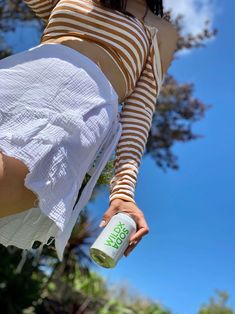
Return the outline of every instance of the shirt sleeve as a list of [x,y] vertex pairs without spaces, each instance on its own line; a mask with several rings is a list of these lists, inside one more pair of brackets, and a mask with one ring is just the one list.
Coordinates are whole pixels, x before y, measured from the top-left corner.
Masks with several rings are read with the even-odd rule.
[[47,23],[52,10],[55,6],[59,0],[24,0],[24,1],[32,10],[36,15],[36,16],[40,18],[46,23]]
[[123,107],[120,113],[120,121],[122,125],[122,133],[116,148],[116,156],[114,162],[114,166],[115,172],[113,177],[110,182],[110,191],[109,202],[117,198],[130,201],[136,204],[134,197],[136,183],[143,153],[146,145],[151,125],[154,112],[156,108],[156,101],[159,91],[161,83],[157,74],[156,63],[155,65],[156,57],[160,58],[160,55],[156,56],[154,47],[156,46],[152,45],[144,68],[136,84],[134,91],[125,99]]

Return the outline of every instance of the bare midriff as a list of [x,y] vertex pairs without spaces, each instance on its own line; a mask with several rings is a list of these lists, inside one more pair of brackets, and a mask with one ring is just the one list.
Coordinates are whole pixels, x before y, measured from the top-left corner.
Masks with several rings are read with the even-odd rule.
[[115,62],[109,54],[105,52],[106,51],[94,42],[90,42],[86,40],[72,36],[60,36],[59,38],[55,38],[51,39],[43,40],[42,44],[51,43],[59,43],[67,46],[81,53],[89,58],[98,65],[109,81],[113,87],[118,96],[119,102],[120,104],[124,100],[126,92],[126,84],[125,80],[121,71]]

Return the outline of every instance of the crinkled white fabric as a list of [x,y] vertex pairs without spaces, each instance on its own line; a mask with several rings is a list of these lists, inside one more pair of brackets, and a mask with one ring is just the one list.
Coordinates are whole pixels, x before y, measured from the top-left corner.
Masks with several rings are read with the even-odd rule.
[[[99,67],[90,59],[71,48],[60,44],[41,44],[28,50],[12,55],[0,61],[0,150],[5,154],[16,158],[24,162],[28,167],[30,171],[25,179],[25,186],[38,196],[38,203],[30,210],[6,217],[0,219],[0,243],[6,246],[13,245],[23,249],[30,249],[36,240],[45,245],[51,237],[55,237],[55,246],[59,259],[62,260],[65,247],[81,211],[89,200],[96,183],[102,171],[112,154],[121,135],[121,125],[119,121],[118,104],[118,96],[110,83]],[[91,177],[81,194],[78,202],[73,210],[77,196],[85,175],[90,168]],[[98,154],[99,158],[95,165],[91,167]]]

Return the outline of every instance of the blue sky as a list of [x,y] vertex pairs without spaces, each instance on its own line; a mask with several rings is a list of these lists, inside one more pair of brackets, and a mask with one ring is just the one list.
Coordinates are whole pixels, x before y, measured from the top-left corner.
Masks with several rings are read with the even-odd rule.
[[[208,43],[205,48],[201,48],[179,57],[172,65],[170,71],[180,82],[194,82],[194,95],[205,103],[213,105],[202,120],[194,124],[193,129],[195,133],[204,135],[205,137],[188,143],[177,143],[172,150],[178,157],[180,167],[179,171],[169,170],[165,173],[155,165],[152,159],[148,157],[143,158],[136,189],[136,201],[139,207],[144,211],[146,219],[150,228],[150,232],[127,258],[123,257],[115,269],[103,269],[99,267],[94,267],[112,283],[126,284],[132,293],[140,294],[166,305],[173,313],[188,314],[193,314],[214,295],[215,289],[225,290],[230,294],[229,304],[235,309],[235,194],[235,172],[234,168],[235,158],[235,111],[233,95],[235,62],[235,45],[231,30],[235,29],[234,15],[235,5],[234,1],[224,0],[214,15],[214,25],[219,31],[216,39]],[[38,33],[35,28],[30,28],[27,33],[20,28],[16,34],[9,34],[8,40],[12,45],[15,52],[24,50],[38,44]],[[108,207],[108,191],[104,191],[94,202],[89,204],[89,210],[92,215],[97,218],[97,225]],[[27,40],[30,35],[32,40]],[[208,5],[209,1],[203,1]]]

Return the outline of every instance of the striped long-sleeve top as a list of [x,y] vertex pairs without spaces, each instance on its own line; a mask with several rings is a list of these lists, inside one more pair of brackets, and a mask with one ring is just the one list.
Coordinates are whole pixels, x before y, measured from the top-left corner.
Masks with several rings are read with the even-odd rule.
[[133,18],[118,11],[109,9],[96,2],[89,0],[23,0],[46,24],[44,31],[41,38],[41,43],[46,40],[68,35],[94,42],[104,49],[113,59],[121,71],[126,82],[126,92],[120,115],[120,120],[122,124],[122,133],[116,149],[116,155],[114,163],[115,167],[115,173],[110,183],[110,191],[109,202],[117,198],[135,203],[135,190],[139,168],[148,137],[156,104],[156,100],[160,90],[162,78],[160,57],[157,40],[157,29],[145,24],[137,18]]

